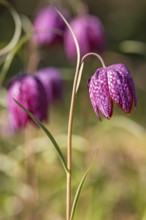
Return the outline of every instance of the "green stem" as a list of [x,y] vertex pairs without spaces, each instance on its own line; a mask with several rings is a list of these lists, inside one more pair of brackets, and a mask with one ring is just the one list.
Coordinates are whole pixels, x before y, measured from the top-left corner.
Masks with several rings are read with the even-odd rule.
[[66,220],[70,220],[71,204],[71,181],[72,165],[72,134],[73,120],[74,106],[75,104],[76,90],[78,79],[80,67],[80,66],[79,62],[76,68],[76,71],[74,79],[73,87],[72,92],[71,102],[70,109],[68,125],[68,140],[67,147],[68,145],[67,152],[67,166],[69,173],[68,171],[67,178],[67,192],[66,196],[67,196],[66,200],[67,204],[66,203],[67,207]]
[[72,95],[71,100],[69,117],[68,124],[68,132],[67,149],[67,168],[68,170],[66,184],[66,220],[70,220],[71,208],[71,183],[72,165],[72,133],[73,117],[74,107],[75,101],[76,91],[78,80],[78,78],[80,70],[80,50],[78,42],[76,37],[74,33],[74,32],[69,24],[62,14],[56,9],[59,14],[62,18],[69,29],[71,33],[74,40],[74,41],[76,47],[77,55],[77,61],[75,75],[73,84]]

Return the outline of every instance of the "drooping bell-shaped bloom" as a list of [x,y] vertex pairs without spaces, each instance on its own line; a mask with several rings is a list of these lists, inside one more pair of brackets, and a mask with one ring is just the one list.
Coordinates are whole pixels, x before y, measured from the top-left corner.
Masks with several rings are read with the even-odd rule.
[[39,70],[36,74],[36,77],[40,80],[44,87],[47,95],[48,103],[53,102],[58,100],[58,101],[63,99],[64,86],[63,85],[62,75],[59,69],[57,68],[51,67],[47,67],[49,68],[44,68]]
[[[66,26],[66,25],[61,17],[55,9],[55,8],[49,6],[44,8],[43,8],[39,11],[34,20],[33,27],[34,32],[34,36],[33,37],[36,43],[40,46],[48,46],[53,45],[57,43],[62,43],[63,41],[63,36]],[[68,17],[67,11],[63,10],[61,12],[64,16],[67,20],[69,16]]]
[[112,115],[113,111],[113,105],[114,103],[118,105],[125,113],[130,113],[131,111],[132,105],[134,102],[134,106],[137,107],[137,100],[135,88],[133,80],[131,75],[129,71],[125,65],[123,64],[115,64],[105,68],[101,68],[96,70],[95,74],[89,79],[88,86],[89,94],[93,108],[98,118],[101,119],[99,113],[99,109],[103,115],[108,119],[110,119]]
[[8,108],[9,116],[11,125],[13,130],[17,130],[21,128],[25,128],[27,125],[31,120],[31,118],[26,114],[24,110],[20,108],[14,100],[15,99],[27,109],[37,117],[40,121],[47,120],[48,116],[48,109],[47,98],[45,90],[42,84],[36,77],[28,75],[22,75],[14,78],[11,82],[8,87],[8,98],[7,96]]
[[[70,25],[74,32],[78,41],[80,49],[81,55],[82,56],[90,52],[96,52],[101,53],[104,51],[106,43],[105,36],[105,31],[100,19],[95,16],[89,15],[85,15],[74,18],[71,22]],[[69,59],[74,60],[76,59],[76,49],[75,44],[73,38],[69,29],[66,29],[66,30],[64,38],[64,45],[66,53]]]

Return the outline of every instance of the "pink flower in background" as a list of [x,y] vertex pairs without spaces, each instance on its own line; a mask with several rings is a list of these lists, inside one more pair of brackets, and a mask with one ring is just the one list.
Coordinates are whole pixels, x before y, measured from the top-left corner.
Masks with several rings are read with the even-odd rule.
[[40,80],[44,87],[47,95],[48,103],[63,99],[63,95],[64,89],[62,77],[61,73],[59,69],[52,67],[48,67],[50,68],[44,68],[39,70],[36,74],[37,78]]
[[47,98],[45,90],[43,86],[39,80],[36,77],[32,76],[25,75],[21,75],[14,78],[11,82],[8,87],[8,96],[7,100],[8,104],[8,109],[10,121],[11,125],[14,130],[17,130],[21,128],[25,128],[30,121],[31,121],[30,117],[26,114],[24,110],[19,107],[15,102],[14,99],[15,99],[19,102],[27,109],[37,117],[40,121],[47,120],[48,116],[48,109]]
[[93,108],[98,118],[101,119],[99,113],[99,109],[103,115],[107,118],[110,119],[112,115],[113,111],[113,103],[118,104],[121,109],[126,113],[130,113],[131,111],[132,105],[134,101],[134,106],[137,107],[137,100],[135,88],[134,83],[132,77],[130,73],[124,64],[116,64],[112,65],[107,67],[108,68],[103,68],[97,69],[94,75],[90,78],[88,83],[89,97],[90,97]]
[[[50,7],[49,6],[40,10],[36,16],[34,20],[33,27],[34,32],[34,36],[33,37],[36,43],[41,46],[49,46],[54,44],[57,43],[63,42],[63,36],[66,26],[66,25],[63,20],[55,9],[56,8]],[[68,17],[67,11],[62,10],[61,12],[64,16],[67,20],[69,16]]]
[[[96,52],[100,53],[104,51],[106,43],[105,37],[105,33],[104,28],[101,22],[96,16],[89,15],[85,15],[83,16],[77,17],[72,20],[70,24],[77,38],[80,48],[81,56],[85,55],[87,53],[92,52]],[[66,53],[69,59],[74,60],[76,59],[76,49],[73,38],[70,32],[70,30],[66,29],[65,35],[64,38],[64,44]]]

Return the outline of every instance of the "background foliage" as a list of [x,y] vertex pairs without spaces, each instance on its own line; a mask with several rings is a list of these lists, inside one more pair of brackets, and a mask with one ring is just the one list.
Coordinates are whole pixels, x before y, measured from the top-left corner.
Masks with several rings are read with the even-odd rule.
[[[74,219],[97,220],[146,220],[146,113],[146,28],[146,1],[128,0],[130,1],[101,0],[97,1],[91,0],[86,1],[89,8],[89,12],[100,17],[105,27],[107,38],[107,49],[102,57],[107,65],[114,63],[125,63],[132,72],[137,90],[138,100],[138,108],[128,117],[116,107],[114,111],[114,117],[109,121],[104,118],[102,123],[98,121],[92,109],[88,95],[87,86],[87,80],[94,72],[96,68],[100,65],[94,58],[85,64],[84,73],[76,103],[74,126],[73,147],[73,190],[74,192],[86,168],[92,159],[98,148],[97,162],[83,189],[76,214]],[[0,207],[0,220],[20,220],[27,219],[60,220],[65,218],[65,176],[51,144],[40,130],[30,126],[25,131],[21,131],[15,134],[11,132],[8,118],[6,98],[7,93],[5,85],[10,77],[26,70],[29,59],[29,50],[27,43],[16,55],[10,67],[5,81],[0,92]],[[50,48],[41,49],[41,61],[38,67],[47,66],[55,66],[60,68],[63,75],[65,86],[65,97],[63,102],[52,106],[49,110],[49,121],[46,126],[51,130],[61,147],[64,154],[66,154],[67,125],[70,96],[75,64],[70,62],[65,55],[62,46],[56,49]],[[0,44],[1,48],[6,45],[13,35],[14,25],[12,18],[7,10],[2,6],[0,6]],[[25,14],[32,21],[37,10],[47,2],[43,1],[27,1],[11,0],[10,2],[19,14]],[[69,10],[72,16],[76,15],[77,6],[77,1],[66,1],[56,1],[56,5],[62,4]],[[32,197],[35,202],[31,203]],[[29,186],[33,184],[34,188]],[[2,64],[2,57],[0,61]]]

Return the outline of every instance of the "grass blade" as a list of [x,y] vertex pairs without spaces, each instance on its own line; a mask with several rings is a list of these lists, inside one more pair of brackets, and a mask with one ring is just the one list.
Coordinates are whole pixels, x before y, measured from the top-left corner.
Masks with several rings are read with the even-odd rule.
[[51,141],[54,147],[61,162],[66,173],[68,173],[68,171],[66,163],[63,155],[61,151],[59,146],[53,136],[50,132],[37,118],[29,111],[22,105],[16,100],[14,99],[15,102],[25,111],[38,126],[42,129]]
[[92,168],[95,163],[96,159],[96,155],[95,157],[87,170],[82,178],[78,187],[74,198],[72,207],[71,212],[71,218],[69,219],[73,220],[73,219],[75,212],[76,208],[79,198],[83,185],[86,179]]

